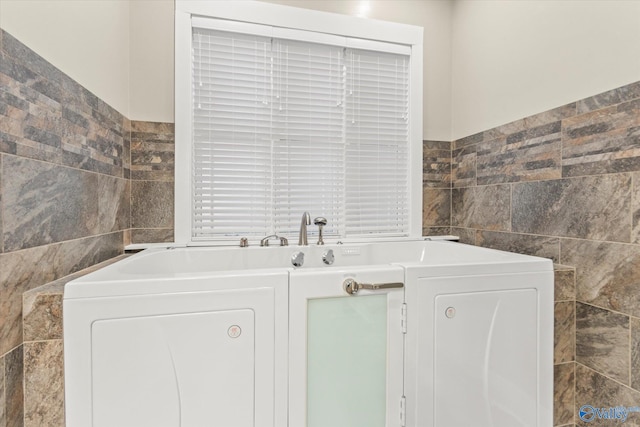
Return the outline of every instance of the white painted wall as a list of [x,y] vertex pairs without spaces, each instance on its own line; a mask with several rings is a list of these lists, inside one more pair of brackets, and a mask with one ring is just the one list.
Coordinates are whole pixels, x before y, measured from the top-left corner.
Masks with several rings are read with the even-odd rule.
[[[424,138],[446,140],[465,136],[636,81],[640,80],[640,0],[370,0],[367,17],[423,26],[425,30],[424,51]],[[0,0],[0,26],[12,34],[132,120],[173,121],[173,0]],[[364,2],[360,0],[262,0],[268,2],[358,16]]]
[[[133,0],[131,4],[131,120],[173,121],[173,0]],[[423,122],[425,139],[449,140],[451,136],[451,19],[452,3],[447,0],[371,0],[365,17],[421,26],[425,28],[424,59],[425,64]],[[361,14],[363,1],[359,0],[262,0],[267,2],[354,16]]]
[[129,43],[129,2],[108,0],[0,0],[0,27],[8,32],[124,115],[129,116]]
[[371,0],[367,1],[359,0],[261,0],[267,2],[355,16],[363,15],[368,18],[420,26],[424,28],[423,127],[423,139],[440,140],[451,140],[451,26],[453,1],[447,0]]
[[[49,61],[131,119],[136,120],[170,122],[174,121],[174,68],[173,49],[174,39],[174,0],[0,0],[0,25]],[[362,4],[369,3],[366,17],[421,26],[425,28],[424,55],[425,70],[424,81],[424,138],[446,140],[451,138],[451,20],[452,3],[448,0],[372,0],[365,2],[358,0],[264,0],[274,3],[357,16],[363,12]]]
[[480,0],[455,0],[453,12],[453,114],[453,138],[459,138],[640,80],[640,1],[592,0]]
[[174,0],[132,0],[130,6],[130,118],[134,120],[164,122],[174,122]]

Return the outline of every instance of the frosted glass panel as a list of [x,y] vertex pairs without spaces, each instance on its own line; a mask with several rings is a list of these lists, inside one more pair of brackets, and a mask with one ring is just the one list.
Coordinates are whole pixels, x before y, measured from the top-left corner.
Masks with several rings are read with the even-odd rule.
[[374,295],[372,296],[344,297],[309,300],[308,307],[307,390],[307,427],[385,427],[387,344],[387,295]]

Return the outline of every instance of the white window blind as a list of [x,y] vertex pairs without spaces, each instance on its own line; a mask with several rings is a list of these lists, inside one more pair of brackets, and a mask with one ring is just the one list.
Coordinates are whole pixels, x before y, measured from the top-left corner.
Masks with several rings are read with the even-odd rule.
[[370,234],[395,236],[407,232],[409,227],[409,212],[408,183],[409,179],[408,96],[408,57],[400,55],[358,50],[349,50],[347,58],[347,101],[346,162],[348,166],[346,177],[347,186],[346,201],[346,234],[351,235],[365,235]]
[[197,29],[193,29],[193,55],[193,204],[192,237],[197,239],[241,233],[250,236],[264,235],[270,226],[272,204],[271,101],[271,82],[272,64],[270,38]]
[[345,86],[344,65],[344,49],[340,47],[285,40],[274,41],[274,53],[276,66],[274,92],[273,136],[274,142],[273,158],[274,172],[274,220],[278,233],[295,234],[299,230],[302,212],[309,211],[314,216],[323,216],[331,219],[325,230],[327,235],[340,235],[343,227],[344,193],[344,107],[343,103]]
[[193,166],[192,239],[197,240],[223,239],[232,236],[262,237],[273,233],[293,237],[297,235],[303,211],[328,218],[327,235],[340,237],[363,236],[406,236],[409,231],[408,180],[409,144],[408,129],[409,55],[354,49],[341,46],[207,29],[193,28]]

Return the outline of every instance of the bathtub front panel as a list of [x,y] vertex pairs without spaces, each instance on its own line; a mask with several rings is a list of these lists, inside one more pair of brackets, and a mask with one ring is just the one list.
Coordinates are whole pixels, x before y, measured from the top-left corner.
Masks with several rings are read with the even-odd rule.
[[434,410],[435,426],[442,427],[472,426],[479,427],[497,427],[536,426],[537,388],[537,292],[533,289],[441,295],[435,298],[434,320],[435,326],[434,349],[434,393],[435,399]]
[[417,269],[408,272],[406,295],[407,305],[407,341],[405,388],[407,399],[407,425],[425,427],[546,427],[552,425],[553,377],[553,270],[514,274],[437,277],[420,277],[427,272]]
[[96,321],[92,327],[92,362],[94,427],[120,427],[150,425],[157,427],[216,425],[244,427],[254,426],[254,314],[251,309],[161,316],[150,316]]
[[[64,300],[66,427],[273,427],[286,425],[287,304],[287,277],[285,273],[268,277],[246,277],[209,282],[210,291],[180,292],[188,284],[176,283],[174,292],[146,295],[70,299]],[[191,287],[202,289],[206,285],[191,283]]]

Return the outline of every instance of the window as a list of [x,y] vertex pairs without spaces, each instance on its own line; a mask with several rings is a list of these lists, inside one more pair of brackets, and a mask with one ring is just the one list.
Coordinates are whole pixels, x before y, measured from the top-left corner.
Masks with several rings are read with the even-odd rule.
[[[416,151],[411,136],[412,107],[411,90],[412,63],[411,46],[270,26],[189,16],[189,93],[181,96],[189,102],[189,123],[180,126],[180,110],[176,111],[177,145],[177,168],[186,163],[189,176],[181,181],[189,183],[189,196],[182,194],[180,206],[177,173],[176,234],[189,242],[236,241],[240,236],[258,239],[271,234],[296,238],[303,211],[327,218],[326,236],[347,239],[416,236],[415,205],[416,200],[411,161]],[[178,159],[178,151],[189,144],[189,152]],[[177,64],[177,107],[180,95]],[[181,134],[189,138],[182,143]]]

